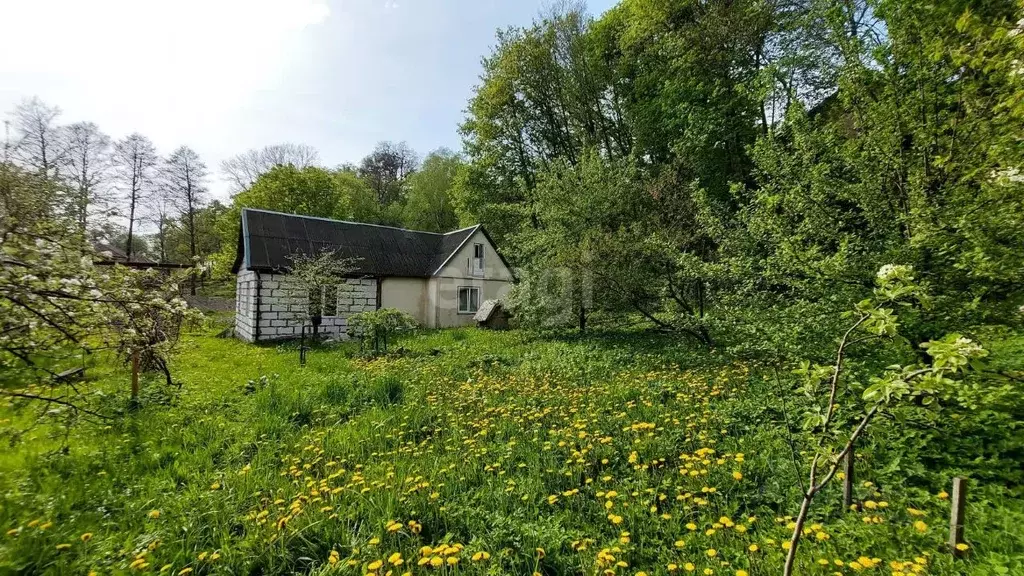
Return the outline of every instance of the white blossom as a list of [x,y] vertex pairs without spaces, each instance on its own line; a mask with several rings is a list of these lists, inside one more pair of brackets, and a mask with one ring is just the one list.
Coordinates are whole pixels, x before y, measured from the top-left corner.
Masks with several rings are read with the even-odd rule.
[[881,267],[877,274],[877,279],[884,283],[890,282],[897,279],[904,278],[910,278],[912,273],[912,267],[907,265],[886,264]]

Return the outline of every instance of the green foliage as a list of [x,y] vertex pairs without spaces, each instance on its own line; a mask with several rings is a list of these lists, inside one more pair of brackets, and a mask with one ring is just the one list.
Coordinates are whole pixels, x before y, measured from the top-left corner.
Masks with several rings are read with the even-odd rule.
[[42,221],[23,223],[12,218],[0,224],[0,359],[0,395],[59,404],[85,412],[93,412],[85,407],[89,399],[84,390],[71,386],[64,390],[52,388],[53,380],[61,372],[82,362],[82,356],[101,350],[114,349],[125,359],[135,356],[141,357],[143,369],[161,370],[170,385],[171,377],[167,364],[183,324],[199,320],[201,316],[179,297],[179,284],[198,270],[170,276],[156,270],[136,270],[121,266],[100,266],[95,263],[99,258],[81,236],[70,234],[59,223]]
[[294,253],[288,257],[291,261],[289,275],[302,292],[308,296],[308,306],[305,312],[307,319],[324,315],[322,307],[325,299],[331,297],[337,298],[337,292],[331,290],[349,288],[344,282],[344,276],[352,273],[355,268],[356,262],[351,259],[340,258],[336,253],[330,250],[325,250],[317,254]]
[[456,175],[463,163],[457,154],[445,149],[440,149],[427,156],[419,170],[412,174],[408,180],[408,193],[403,218],[405,226],[411,229],[443,233],[458,229],[459,222],[450,196]]
[[330,218],[346,218],[349,212],[348,200],[345,188],[326,170],[315,167],[298,168],[289,165],[275,167],[261,176],[249,189],[238,194],[234,199],[234,205],[246,207],[261,208],[283,212]]
[[[1018,56],[1024,48],[1019,3],[1006,1],[966,10],[961,3],[922,4],[899,0],[870,3],[809,2],[797,5],[672,3],[626,0],[593,21],[573,6],[543,16],[528,27],[501,31],[462,124],[468,164],[458,175],[453,196],[461,219],[484,222],[518,265],[539,276],[556,265],[557,237],[585,257],[569,262],[595,276],[594,262],[613,262],[627,282],[618,296],[603,288],[595,308],[642,315],[655,327],[681,329],[704,341],[720,340],[774,354],[812,343],[817,327],[794,325],[779,342],[772,334],[781,317],[841,310],[871,294],[874,272],[889,262],[908,262],[928,281],[933,305],[908,319],[903,333],[919,344],[965,324],[1006,320],[1020,300],[1024,238],[1021,122],[1024,81]],[[633,224],[606,230],[632,207],[641,208]],[[586,246],[604,225],[603,255]],[[655,264],[660,273],[631,263],[627,255]],[[616,179],[625,164],[632,173]]]
[[376,310],[357,313],[348,318],[348,329],[350,333],[359,337],[364,346],[371,347],[372,353],[376,355],[388,351],[389,341],[393,343],[397,336],[416,327],[417,323],[411,315],[401,310],[393,308],[381,308]]

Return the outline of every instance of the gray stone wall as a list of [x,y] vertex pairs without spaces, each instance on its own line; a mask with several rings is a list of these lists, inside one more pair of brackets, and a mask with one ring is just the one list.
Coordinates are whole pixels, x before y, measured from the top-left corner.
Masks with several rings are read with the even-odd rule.
[[[308,296],[303,288],[297,285],[288,275],[263,273],[260,280],[259,341],[296,338],[300,336],[308,307]],[[320,332],[346,338],[347,319],[355,313],[377,309],[377,280],[370,278],[358,279],[347,279],[337,286],[336,314],[323,317]],[[236,317],[236,333],[242,340],[255,341],[256,289],[255,272],[240,272],[238,278]]]

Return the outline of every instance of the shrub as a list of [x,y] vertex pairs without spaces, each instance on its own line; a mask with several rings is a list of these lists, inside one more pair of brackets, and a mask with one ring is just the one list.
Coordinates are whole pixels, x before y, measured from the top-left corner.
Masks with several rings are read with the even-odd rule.
[[361,338],[361,348],[372,346],[372,354],[378,354],[382,351],[386,352],[388,348],[388,343],[396,334],[414,329],[417,325],[415,319],[406,312],[393,308],[382,308],[378,310],[358,313],[349,318],[349,334]]

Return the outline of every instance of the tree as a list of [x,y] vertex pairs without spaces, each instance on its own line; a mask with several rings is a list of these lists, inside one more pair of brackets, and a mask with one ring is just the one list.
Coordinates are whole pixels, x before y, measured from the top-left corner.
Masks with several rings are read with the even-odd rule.
[[65,135],[66,153],[64,159],[67,177],[70,182],[70,194],[68,212],[76,221],[82,233],[86,231],[91,216],[104,209],[110,199],[106,186],[109,173],[111,140],[92,122],[79,122],[66,127],[64,131]]
[[[97,256],[80,234],[70,233],[60,221],[46,220],[27,223],[4,218],[0,223],[0,347],[0,393],[16,401],[39,401],[68,407],[75,411],[103,417],[88,406],[90,394],[75,385],[52,384],[52,377],[70,363],[77,364],[81,354],[106,349],[116,349],[125,359],[135,356],[143,359],[143,366],[161,371],[170,384],[171,378],[167,362],[183,323],[197,317],[177,295],[179,277],[162,275],[158,270],[138,271],[122,266],[95,266]],[[25,178],[42,178],[34,172]]]
[[[198,221],[196,216],[198,211],[206,203],[206,181],[208,174],[206,166],[200,159],[197,153],[185,145],[175,150],[167,160],[164,169],[164,175],[169,191],[169,197],[181,216],[188,240],[190,261],[195,265],[197,256]],[[196,280],[193,274],[190,290],[193,296],[196,292]]]
[[156,246],[157,261],[161,263],[169,262],[170,244],[171,246],[170,236],[175,230],[175,215],[177,211],[169,188],[165,186],[159,186],[149,199],[150,211],[150,220],[156,228],[154,235]]
[[[197,255],[204,259],[225,249],[218,229],[230,208],[215,200],[209,204],[197,209],[194,216],[196,234],[195,241]],[[168,262],[187,262],[190,258],[190,238],[184,221],[186,217],[183,213],[168,223],[166,239],[166,251]],[[237,238],[233,238],[228,247],[233,250]],[[239,222],[235,221],[231,223],[237,228]]]
[[221,271],[233,261],[242,208],[256,208],[288,213],[339,219],[347,219],[351,216],[350,195],[364,189],[350,177],[342,177],[325,169],[317,167],[298,168],[292,165],[274,166],[246,190],[235,195],[229,208],[219,220],[218,231],[222,245],[222,252],[217,258],[216,268]]
[[299,169],[315,166],[319,163],[319,153],[309,145],[285,143],[269,146],[259,149],[253,149],[223,161],[221,165],[221,171],[231,185],[231,193],[235,194],[247,189],[253,185],[261,175],[266,173],[276,166],[285,166],[290,164]]
[[116,180],[121,191],[122,199],[126,204],[127,234],[125,249],[128,260],[131,261],[134,248],[135,225],[141,219],[143,202],[150,192],[155,179],[159,158],[151,141],[141,134],[134,133],[115,143],[113,161]]
[[298,168],[291,165],[276,166],[259,178],[248,190],[235,196],[232,206],[259,208],[289,213],[332,218],[346,218],[348,214],[348,202],[343,189],[329,171],[316,167]]
[[916,282],[911,267],[891,264],[883,267],[876,273],[876,285],[872,297],[857,304],[852,314],[853,322],[838,341],[832,366],[818,366],[805,361],[794,373],[802,379],[800,392],[817,403],[806,412],[803,429],[814,432],[817,440],[809,468],[807,483],[801,485],[803,496],[799,512],[795,518],[783,574],[789,576],[793,573],[799,545],[811,505],[817,495],[837,475],[844,460],[852,457],[853,447],[875,418],[886,413],[898,422],[907,422],[911,411],[931,405],[941,406],[935,400],[953,393],[963,394],[962,384],[953,379],[978,366],[987,353],[980,345],[958,334],[950,334],[940,340],[920,344],[930,360],[926,363],[888,366],[881,376],[872,377],[866,386],[850,381],[847,357],[854,345],[898,338],[899,319],[893,307],[907,307],[913,301],[926,301],[926,296]]
[[15,158],[26,166],[36,170],[45,182],[56,182],[59,178],[59,168],[65,152],[60,127],[55,123],[61,112],[60,108],[49,106],[36,97],[22,101],[11,114],[17,139],[14,148]]
[[404,213],[404,223],[406,227],[419,230],[438,232],[445,232],[455,229],[459,222],[450,195],[457,173],[462,164],[460,157],[449,150],[443,148],[430,153],[425,159],[421,168],[409,177],[408,184],[409,191]]
[[405,142],[395,143],[387,141],[383,141],[378,143],[372,152],[361,161],[359,171],[360,175],[375,193],[377,202],[381,207],[387,207],[404,199],[406,182],[407,177],[415,171],[418,165],[418,158],[416,154]]
[[376,200],[374,193],[364,179],[359,177],[357,170],[353,167],[344,167],[333,172],[333,176],[339,189],[346,200],[349,208],[349,216],[353,221],[362,222],[384,224],[388,219],[383,210]]
[[338,298],[337,288],[349,289],[349,285],[344,283],[344,277],[352,273],[355,268],[355,259],[341,258],[333,251],[326,249],[318,253],[309,254],[301,252],[291,254],[290,276],[298,286],[301,292],[307,296],[306,319],[313,324],[314,335],[318,330],[320,319],[323,314],[323,307],[325,300]]

